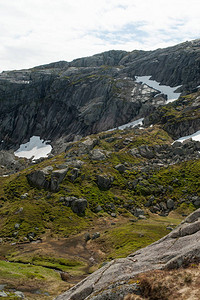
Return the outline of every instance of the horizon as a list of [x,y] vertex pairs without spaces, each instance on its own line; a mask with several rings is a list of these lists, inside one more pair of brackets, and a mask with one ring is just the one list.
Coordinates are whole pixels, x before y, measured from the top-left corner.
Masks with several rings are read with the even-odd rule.
[[196,0],[191,0],[189,3],[185,0],[153,0],[150,2],[140,2],[133,0],[103,0],[99,3],[97,0],[89,1],[78,0],[73,3],[69,0],[60,0],[56,1],[50,0],[29,0],[28,2],[24,0],[18,0],[17,3],[10,0],[4,1],[0,0],[0,71],[28,69],[37,66],[59,61],[65,61],[69,62],[79,58],[92,56],[96,54],[112,50],[120,50],[130,52],[136,50],[141,50],[148,51],[173,46],[188,41],[194,40],[200,38],[200,22],[199,17],[200,3]]

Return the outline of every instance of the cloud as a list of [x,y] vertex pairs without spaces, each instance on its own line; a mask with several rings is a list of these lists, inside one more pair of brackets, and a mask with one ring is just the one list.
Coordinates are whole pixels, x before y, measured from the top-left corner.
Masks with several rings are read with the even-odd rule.
[[0,0],[0,70],[25,68],[60,60],[71,60],[79,57],[92,55],[96,53],[113,49],[118,49],[130,51],[136,49],[141,49],[148,50],[172,45],[187,40],[199,38],[200,28],[199,13],[200,7],[199,0],[180,0],[153,0],[149,1],[123,0],[78,0],[74,1],[68,0],[20,0],[16,1],[8,0]]

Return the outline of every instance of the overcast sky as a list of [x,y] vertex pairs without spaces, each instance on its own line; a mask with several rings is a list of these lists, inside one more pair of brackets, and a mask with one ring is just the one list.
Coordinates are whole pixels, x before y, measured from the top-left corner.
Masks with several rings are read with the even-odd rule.
[[200,0],[194,0],[94,0],[0,0],[0,71],[7,70],[27,68],[43,64],[61,60],[71,61],[73,59],[85,56],[89,56],[101,52],[114,49],[131,51],[137,49],[150,50],[173,45],[188,40],[200,38]]

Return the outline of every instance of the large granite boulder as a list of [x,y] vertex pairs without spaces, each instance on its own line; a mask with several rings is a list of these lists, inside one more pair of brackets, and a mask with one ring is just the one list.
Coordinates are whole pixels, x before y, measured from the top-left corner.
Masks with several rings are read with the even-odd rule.
[[131,290],[134,290],[134,286],[126,283],[135,276],[140,273],[156,269],[171,269],[185,266],[194,261],[200,261],[200,208],[190,215],[176,228],[166,236],[154,243],[144,248],[137,251],[126,258],[117,259],[108,263],[73,287],[63,294],[57,297],[56,300],[106,300],[104,299],[111,300],[117,299],[122,300]]

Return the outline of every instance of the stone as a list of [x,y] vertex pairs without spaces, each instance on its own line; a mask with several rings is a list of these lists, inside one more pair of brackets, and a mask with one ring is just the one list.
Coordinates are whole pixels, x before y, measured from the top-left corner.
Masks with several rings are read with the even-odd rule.
[[51,178],[50,190],[54,192],[59,190],[59,185],[64,179],[68,171],[68,168],[66,168],[64,169],[52,171]]
[[17,291],[13,293],[15,294],[15,295],[20,298],[25,299],[25,294],[24,296],[23,292],[19,291]]
[[19,229],[20,225],[19,223],[16,223],[14,227],[16,228],[14,229]]
[[100,237],[100,233],[98,232],[94,233],[92,236],[92,240],[96,239]]
[[115,169],[119,171],[120,173],[124,173],[126,169],[125,165],[121,164],[119,164],[115,166]]
[[69,177],[72,182],[74,182],[75,179],[79,176],[80,170],[77,168],[73,168],[70,173]]
[[174,201],[172,199],[168,199],[166,204],[168,209],[173,209],[174,207]]
[[134,216],[138,217],[142,215],[144,215],[144,210],[140,209],[141,208],[136,208],[134,212]]
[[104,160],[106,159],[106,155],[104,154],[103,150],[99,149],[95,149],[91,151],[90,154],[90,158],[93,160],[97,160],[99,161]]
[[8,294],[3,291],[0,291],[0,297],[8,297]]
[[116,213],[111,213],[111,217],[117,218],[115,217],[117,217]]
[[59,185],[63,180],[67,173],[68,169],[68,168],[53,171],[53,167],[51,166],[49,166],[41,170],[37,170],[32,172],[27,175],[27,179],[29,183],[30,184],[35,186],[39,188],[43,188],[50,191],[55,192],[59,190]]
[[91,237],[89,233],[85,233],[84,238],[86,242],[91,239]]
[[74,213],[78,214],[82,214],[84,213],[87,206],[87,200],[85,199],[78,199],[74,200],[71,204],[71,208]]
[[98,175],[96,176],[97,180],[97,184],[100,189],[108,189],[110,188],[112,183],[114,179],[112,176],[106,175]]
[[78,199],[78,198],[71,196],[67,197],[61,197],[60,199],[64,204],[65,206],[70,207],[71,207],[72,203],[76,200]]
[[19,197],[22,199],[24,199],[28,197],[28,193],[25,193]]
[[140,215],[139,214],[138,219],[145,220],[146,220],[146,217],[144,215]]
[[95,209],[96,214],[97,213],[103,210],[103,209],[99,204]]

